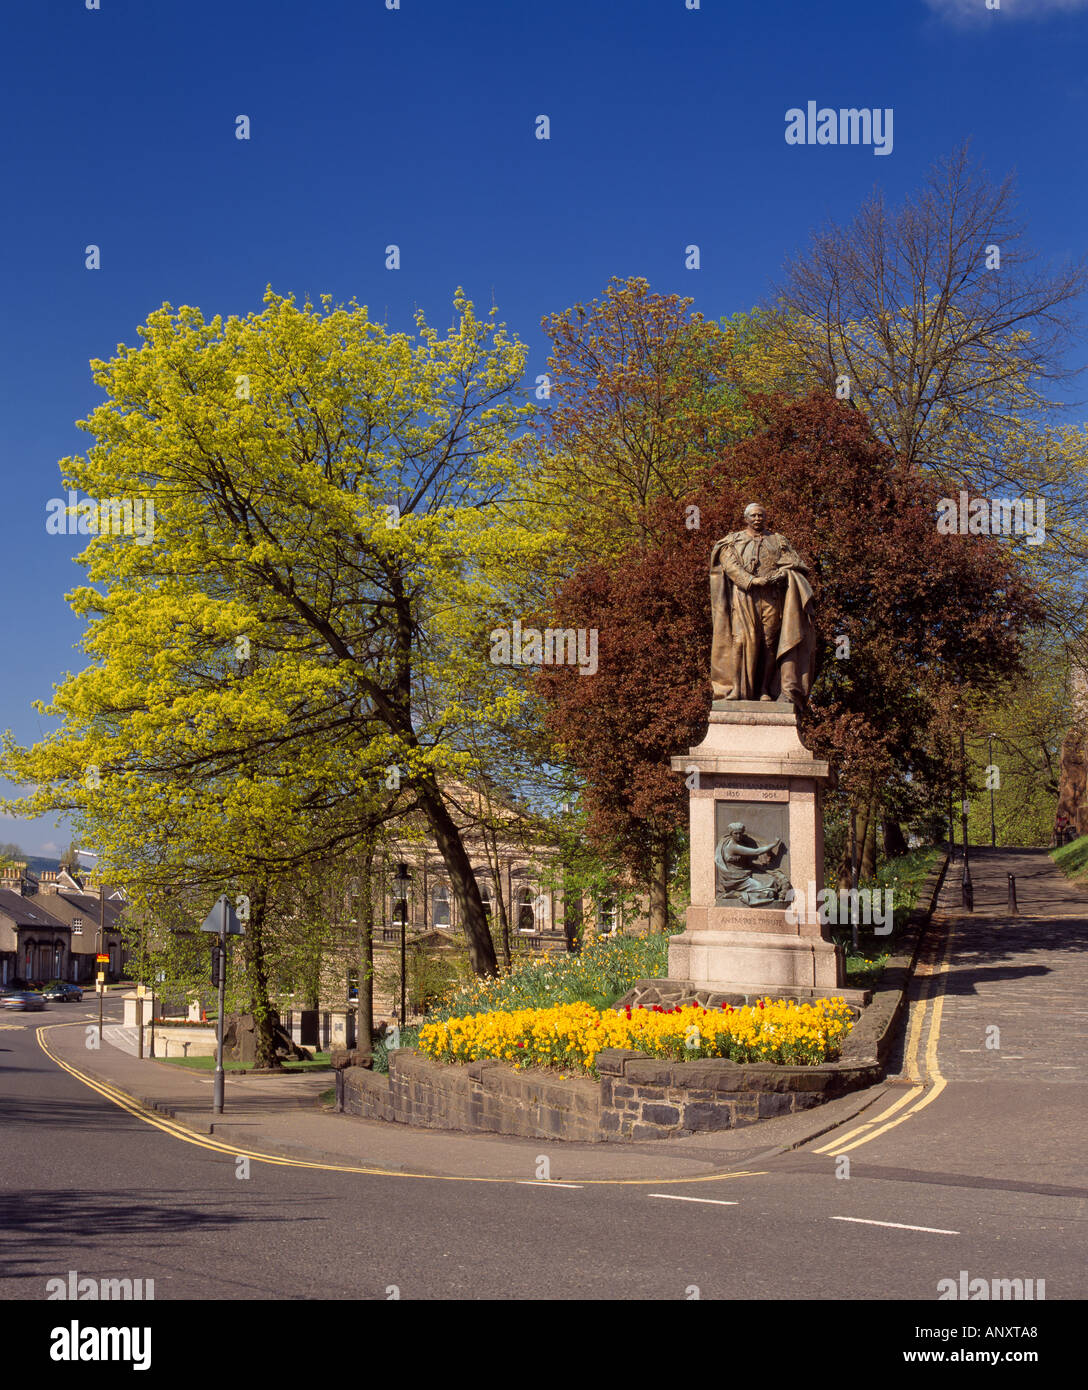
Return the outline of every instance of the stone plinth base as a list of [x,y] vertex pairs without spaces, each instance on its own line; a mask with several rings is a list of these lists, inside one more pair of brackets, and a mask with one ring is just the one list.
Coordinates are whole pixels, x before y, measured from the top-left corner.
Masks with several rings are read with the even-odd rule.
[[[691,900],[684,933],[670,939],[668,976],[707,990],[747,994],[794,988],[834,992],[845,984],[845,959],[814,907],[817,889],[824,887],[822,793],[830,768],[801,743],[796,713],[790,705],[777,702],[715,702],[704,743],[671,760],[673,768],[688,778],[691,834]],[[776,901],[748,905],[739,886],[720,875],[715,864],[716,849],[733,822],[745,826],[740,845],[778,844],[773,864],[793,890],[789,911],[780,895]]]
[[841,948],[816,936],[786,936],[776,933],[746,929],[687,932],[669,939],[668,978],[689,981],[697,988],[724,992],[771,993],[780,988],[813,988],[833,994],[841,991],[845,967]]

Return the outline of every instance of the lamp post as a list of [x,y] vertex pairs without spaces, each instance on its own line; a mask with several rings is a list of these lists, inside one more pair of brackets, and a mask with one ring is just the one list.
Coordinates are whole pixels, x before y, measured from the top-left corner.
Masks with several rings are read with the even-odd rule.
[[996,848],[995,811],[994,806],[994,789],[992,745],[994,735],[991,731],[987,736],[988,742],[988,757],[987,780],[989,780],[991,821],[991,848]]
[[407,898],[411,882],[407,864],[402,862],[397,865],[397,873],[393,880],[393,888],[400,905],[401,922],[400,955],[401,990],[400,995],[400,1022],[402,1027],[406,1025],[406,939],[408,908]]
[[970,873],[968,843],[968,815],[969,805],[967,797],[966,766],[965,733],[961,728],[960,735],[961,769],[961,783],[962,801],[961,805],[963,852],[963,861],[961,881],[961,898],[963,907],[973,911],[973,886]]
[[859,946],[858,939],[857,905],[858,901],[857,889],[858,885],[858,862],[856,808],[851,805],[850,816],[850,860],[851,872],[850,915],[852,948],[856,954]]

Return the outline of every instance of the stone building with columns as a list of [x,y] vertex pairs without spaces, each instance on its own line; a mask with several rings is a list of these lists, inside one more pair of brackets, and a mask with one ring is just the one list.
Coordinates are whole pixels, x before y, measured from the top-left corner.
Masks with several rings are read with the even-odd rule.
[[[558,848],[534,831],[534,821],[517,806],[462,786],[447,787],[447,801],[458,823],[488,918],[497,958],[504,962],[504,918],[512,959],[528,950],[567,951],[587,926],[598,934],[612,932],[644,934],[648,928],[648,896],[617,882],[615,893],[598,896],[566,892]],[[393,1000],[385,998],[379,983],[398,970],[402,920],[406,925],[406,943],[437,956],[457,956],[465,947],[463,926],[449,873],[434,841],[419,834],[393,839],[372,864],[374,903],[375,1006],[379,1013],[390,1013]],[[358,977],[357,902],[352,902],[338,946],[323,957],[321,998],[331,1004],[351,997]],[[403,896],[396,885],[402,869],[407,873],[408,891]]]

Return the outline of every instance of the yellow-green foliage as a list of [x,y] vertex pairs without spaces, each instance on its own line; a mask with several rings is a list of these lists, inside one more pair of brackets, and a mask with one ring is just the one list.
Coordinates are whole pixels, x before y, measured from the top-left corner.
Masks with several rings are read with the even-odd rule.
[[91,365],[107,399],[80,425],[94,440],[85,456],[63,460],[65,483],[92,498],[136,497],[154,504],[150,543],[119,535],[92,535],[82,558],[90,581],[69,598],[86,623],[86,669],[67,677],[40,711],[61,721],[58,730],[28,751],[6,740],[4,771],[35,788],[18,812],[74,811],[107,863],[120,873],[144,859],[149,840],[167,860],[194,854],[225,862],[260,854],[272,836],[325,820],[338,798],[362,804],[388,792],[388,768],[400,779],[463,771],[469,759],[458,733],[478,723],[512,717],[524,696],[485,656],[506,567],[524,563],[532,544],[503,500],[514,471],[509,436],[529,408],[515,401],[526,350],[457,293],[457,324],[442,337],[418,314],[418,335],[391,333],[359,306],[302,305],[268,290],[262,313],[207,321],[197,308],[162,306],[139,331],[144,342]]

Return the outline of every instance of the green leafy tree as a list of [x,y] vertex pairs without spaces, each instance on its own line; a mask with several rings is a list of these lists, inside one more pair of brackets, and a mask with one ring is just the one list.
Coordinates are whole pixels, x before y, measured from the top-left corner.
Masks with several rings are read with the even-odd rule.
[[[515,403],[526,351],[457,294],[459,321],[443,339],[418,315],[419,339],[388,332],[357,305],[319,310],[267,292],[263,313],[209,322],[194,308],[157,310],[140,331],[144,344],[92,365],[107,398],[82,425],[95,439],[86,457],[65,460],[67,484],[93,497],[130,496],[155,507],[140,538],[98,533],[85,552],[90,582],[71,597],[76,612],[90,621],[84,647],[93,664],[61,685],[48,712],[63,720],[59,734],[26,751],[6,742],[12,777],[39,784],[34,806],[84,806],[101,790],[96,828],[114,863],[134,858],[140,806],[166,824],[176,808],[186,845],[200,844],[199,817],[261,827],[247,842],[262,867],[261,836],[274,835],[287,814],[318,819],[331,805],[341,826],[377,775],[419,810],[445,861],[477,971],[495,971],[494,951],[477,884],[441,786],[469,763],[462,731],[518,705],[502,688],[470,702],[487,662],[481,618],[494,608],[501,577],[532,543],[500,507],[515,471],[509,436],[528,408]],[[255,866],[251,898],[262,903],[271,887]],[[119,798],[127,809],[112,832],[108,821]],[[300,855],[328,851],[320,837]],[[296,857],[271,848],[267,860]]]

